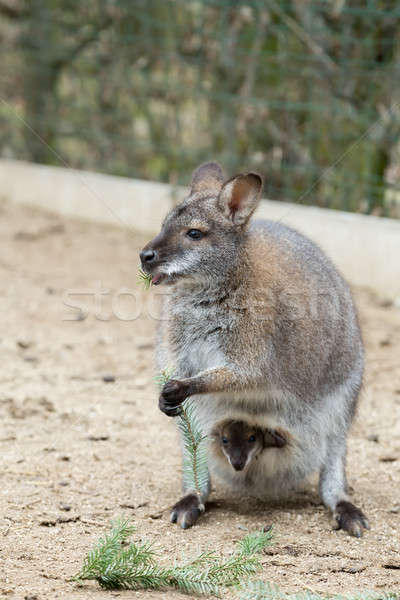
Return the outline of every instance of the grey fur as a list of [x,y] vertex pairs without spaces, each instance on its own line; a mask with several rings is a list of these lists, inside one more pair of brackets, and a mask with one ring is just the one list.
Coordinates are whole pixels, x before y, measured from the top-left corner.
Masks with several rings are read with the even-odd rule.
[[[345,467],[347,434],[354,414],[363,376],[363,346],[355,308],[348,286],[331,262],[317,245],[296,231],[280,223],[267,221],[248,222],[259,200],[261,185],[257,174],[241,175],[223,184],[218,178],[223,172],[212,163],[201,167],[205,178],[201,186],[201,170],[195,173],[195,188],[186,200],[167,215],[160,234],[144,248],[154,250],[156,255],[152,265],[143,262],[143,267],[169,286],[170,293],[165,300],[158,335],[158,368],[174,368],[177,380],[161,392],[160,406],[167,414],[176,415],[180,404],[187,395],[194,397],[197,415],[207,434],[223,419],[242,420],[263,428],[280,429],[287,432],[290,442],[283,448],[268,448],[243,472],[235,472],[226,461],[218,461],[210,452],[210,473],[222,479],[233,491],[264,497],[278,497],[299,486],[315,471],[320,472],[320,492],[323,503],[334,512],[341,502],[340,523],[351,523],[346,529],[355,535],[360,534],[366,522],[345,513],[348,503]],[[187,231],[194,228],[205,233],[200,241],[187,240]],[[211,174],[212,184],[208,187],[206,179]],[[201,502],[208,498],[205,490]]]

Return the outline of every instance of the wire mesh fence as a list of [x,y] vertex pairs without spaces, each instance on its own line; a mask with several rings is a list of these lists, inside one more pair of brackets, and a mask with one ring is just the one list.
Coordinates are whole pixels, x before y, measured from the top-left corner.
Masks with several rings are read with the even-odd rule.
[[91,0],[84,2],[49,0],[0,0],[0,42],[2,51],[0,119],[0,155],[175,183],[187,183],[192,169],[204,160],[218,159],[230,173],[243,169],[259,171],[265,179],[265,195],[270,198],[388,216],[400,216],[400,61],[400,6],[396,1],[310,0]]

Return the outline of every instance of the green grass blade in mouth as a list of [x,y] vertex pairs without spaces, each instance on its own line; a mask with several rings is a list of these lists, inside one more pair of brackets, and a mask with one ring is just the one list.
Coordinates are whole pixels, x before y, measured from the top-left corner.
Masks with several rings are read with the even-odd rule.
[[145,273],[142,269],[138,269],[138,281],[143,285],[146,290],[150,288],[152,283],[153,276],[151,274]]

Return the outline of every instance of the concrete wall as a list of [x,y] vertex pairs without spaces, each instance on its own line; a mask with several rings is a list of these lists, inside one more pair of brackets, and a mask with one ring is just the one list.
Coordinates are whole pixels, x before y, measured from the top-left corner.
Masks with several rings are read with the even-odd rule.
[[[42,166],[18,161],[0,160],[0,196],[17,203],[36,206],[65,215],[132,228],[151,234],[156,233],[164,216],[175,200],[184,195],[185,188],[173,188],[168,185],[55,167]],[[263,201],[257,212],[258,217],[279,220],[301,231],[321,245],[352,284],[370,287],[384,297],[400,299],[400,221],[370,217],[330,210],[269,201]]]

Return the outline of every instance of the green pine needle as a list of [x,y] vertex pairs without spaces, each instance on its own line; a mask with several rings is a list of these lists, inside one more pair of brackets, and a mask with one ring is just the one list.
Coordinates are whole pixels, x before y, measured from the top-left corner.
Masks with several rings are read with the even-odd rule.
[[151,287],[153,275],[145,273],[142,269],[138,269],[138,281],[143,284],[144,288],[147,290]]
[[[195,415],[195,410],[190,401],[186,400],[182,405],[182,412],[178,419],[178,427],[181,432],[185,450],[183,468],[183,476],[185,489],[195,490],[200,498],[207,491],[208,483],[208,470],[207,447],[206,443],[207,436],[203,434]],[[174,371],[170,368],[165,368],[156,378],[156,383],[161,387],[174,376]]]
[[270,529],[264,530],[264,529],[258,532],[251,533],[244,537],[238,544],[238,551],[240,555],[245,556],[251,556],[261,552],[262,550],[270,544],[273,536],[272,527],[268,528]]
[[199,497],[207,492],[208,482],[208,467],[207,446],[206,444],[207,436],[202,433],[201,428],[196,418],[194,409],[189,399],[182,404],[182,412],[178,420],[178,426],[181,433],[185,449],[183,467],[184,488],[195,490]]
[[183,564],[166,567],[158,564],[156,555],[151,544],[130,542],[126,542],[136,529],[125,520],[119,520],[114,523],[110,533],[101,538],[85,559],[81,571],[74,577],[74,581],[95,580],[105,589],[151,589],[155,590],[176,589],[188,594],[205,595],[219,595],[222,589],[240,584],[259,569],[261,565],[257,555],[271,542],[271,535],[266,536],[263,532],[250,534],[239,543],[236,552],[226,560],[222,559],[214,552],[205,552]]
[[155,377],[155,381],[160,388],[171,379],[172,379],[174,375],[174,370],[170,367],[168,367],[164,369]]

